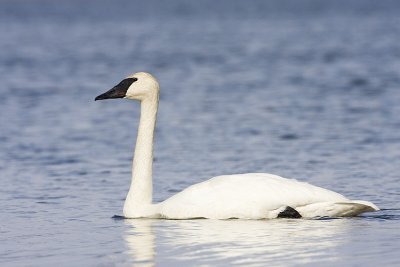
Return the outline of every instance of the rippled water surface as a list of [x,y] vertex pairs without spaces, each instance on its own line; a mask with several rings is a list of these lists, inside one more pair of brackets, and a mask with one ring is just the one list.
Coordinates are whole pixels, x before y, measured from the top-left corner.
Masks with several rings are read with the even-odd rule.
[[[140,1],[5,1],[0,1],[0,113],[0,266],[234,266],[399,266],[400,232],[399,192],[400,186],[400,6],[396,1],[321,1],[313,0],[291,1],[248,1],[240,3],[229,1]],[[161,96],[156,138],[154,173],[154,199],[159,202],[190,185],[220,174],[252,172],[268,172],[305,181],[337,191],[351,198],[369,200],[381,207],[382,211],[348,219],[247,221],[239,220],[218,221],[210,220],[124,220],[112,215],[122,215],[122,206],[130,181],[130,168],[139,114],[139,104],[128,100],[93,102],[94,97],[110,88],[130,73],[141,70],[152,72],[161,82]]]

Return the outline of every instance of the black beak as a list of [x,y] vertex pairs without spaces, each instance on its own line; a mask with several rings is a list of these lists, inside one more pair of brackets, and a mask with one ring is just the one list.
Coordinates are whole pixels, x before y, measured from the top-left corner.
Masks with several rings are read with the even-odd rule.
[[95,98],[95,101],[100,100],[108,99],[123,98],[126,96],[126,93],[129,88],[133,82],[137,81],[137,78],[129,78],[122,80],[119,84],[113,87],[113,88],[106,92],[100,95]]

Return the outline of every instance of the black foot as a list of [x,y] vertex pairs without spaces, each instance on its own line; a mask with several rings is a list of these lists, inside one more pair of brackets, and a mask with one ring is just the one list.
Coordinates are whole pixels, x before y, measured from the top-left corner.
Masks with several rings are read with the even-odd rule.
[[300,218],[302,217],[298,211],[293,208],[289,206],[287,206],[283,211],[278,214],[277,218]]

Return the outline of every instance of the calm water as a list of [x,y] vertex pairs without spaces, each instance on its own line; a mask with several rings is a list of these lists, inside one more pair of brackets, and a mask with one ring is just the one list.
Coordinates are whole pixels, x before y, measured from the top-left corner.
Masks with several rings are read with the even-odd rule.
[[[229,266],[233,265],[254,266],[399,266],[400,232],[399,190],[400,182],[400,5],[394,1],[330,1],[329,6],[322,1],[247,1],[242,3],[201,1],[190,4],[186,1],[143,2],[121,1],[18,1],[0,1],[0,130],[0,266]],[[356,218],[321,220],[220,221],[208,220],[125,220],[111,217],[120,214],[130,180],[130,170],[140,106],[128,100],[93,102],[94,97],[110,88],[128,74],[141,70],[153,72],[161,84],[161,97],[156,139],[154,173],[155,200],[160,201],[190,185],[219,174],[253,172],[267,172],[299,179],[340,192],[351,198],[371,200],[384,210]]]

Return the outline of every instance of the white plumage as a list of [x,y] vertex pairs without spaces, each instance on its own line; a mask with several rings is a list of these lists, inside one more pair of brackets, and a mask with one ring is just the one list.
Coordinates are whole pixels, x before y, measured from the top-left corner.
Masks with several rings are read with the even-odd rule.
[[140,72],[130,76],[112,89],[96,98],[96,100],[111,98],[127,98],[141,101],[141,115],[133,163],[131,186],[124,207],[124,216],[130,218],[148,217],[155,218],[181,219],[200,218],[225,219],[233,218],[252,219],[291,217],[285,213],[288,207],[297,214],[305,218],[324,217],[355,216],[361,213],[379,210],[373,203],[366,201],[356,201],[350,200],[338,193],[292,179],[288,179],[265,173],[253,173],[218,176],[191,186],[161,203],[152,204],[152,172],[154,132],[158,107],[159,91],[159,84],[153,76],[147,73]]
[[183,219],[200,217],[220,219],[237,218],[253,219],[272,218],[276,218],[288,205],[298,211],[303,217],[338,216],[353,216],[366,211],[372,211],[377,210],[376,206],[368,202],[353,202],[342,195],[332,191],[292,179],[283,178],[275,175],[263,173],[249,173],[232,175],[218,176],[201,183],[193,185],[159,204],[159,211],[161,215],[167,218]]

